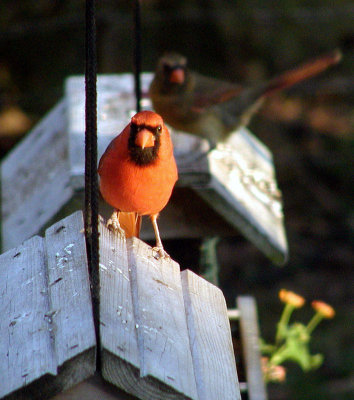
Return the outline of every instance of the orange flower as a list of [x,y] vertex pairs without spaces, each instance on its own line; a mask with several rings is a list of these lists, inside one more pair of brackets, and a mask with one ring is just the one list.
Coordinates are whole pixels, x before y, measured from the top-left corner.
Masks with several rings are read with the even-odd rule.
[[316,311],[320,314],[325,318],[330,319],[334,317],[335,313],[335,311],[332,306],[329,305],[324,302],[320,301],[313,301],[311,304],[315,311]]
[[286,370],[283,366],[279,365],[271,368],[269,375],[270,380],[274,382],[284,382],[286,378]]
[[293,292],[289,291],[288,291],[285,289],[281,289],[279,293],[279,297],[282,302],[289,304],[296,308],[299,308],[303,306],[305,302],[305,299],[302,297]]
[[282,382],[285,381],[286,377],[286,370],[283,366],[279,365],[273,365],[269,364],[269,358],[267,357],[262,357],[261,360],[262,370],[266,381],[278,382]]

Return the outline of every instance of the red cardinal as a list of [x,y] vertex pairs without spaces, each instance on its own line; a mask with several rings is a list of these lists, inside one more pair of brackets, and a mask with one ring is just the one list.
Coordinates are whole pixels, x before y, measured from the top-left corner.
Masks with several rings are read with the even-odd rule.
[[191,71],[187,67],[187,61],[185,57],[175,53],[167,54],[159,60],[154,78],[149,89],[149,93],[155,110],[162,115],[165,121],[173,127],[209,139],[213,144],[226,139],[231,132],[242,126],[246,126],[252,117],[262,104],[265,98],[274,92],[288,87],[320,73],[332,65],[338,63],[341,58],[340,50],[336,50],[331,53],[324,55],[297,68],[287,72],[271,80],[252,87],[245,88],[239,85],[207,77]]
[[177,168],[173,153],[173,147],[169,132],[160,116],[152,111],[142,111],[133,116],[130,123],[126,127],[109,145],[100,160],[98,170],[100,177],[100,191],[105,201],[114,207],[115,211],[108,223],[110,227],[119,232],[124,231],[127,237],[139,235],[142,215],[149,215],[155,232],[156,240],[156,249],[160,256],[165,256],[157,224],[157,218],[160,211],[166,206],[178,177]]

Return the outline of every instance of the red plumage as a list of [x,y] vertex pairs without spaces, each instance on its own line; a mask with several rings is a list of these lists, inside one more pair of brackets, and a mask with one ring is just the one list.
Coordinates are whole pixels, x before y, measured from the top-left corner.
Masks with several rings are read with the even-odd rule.
[[[177,168],[173,153],[173,145],[168,130],[159,115],[151,111],[143,111],[135,115],[125,129],[110,144],[101,158],[99,164],[98,172],[100,176],[100,191],[105,201],[112,206],[119,212],[119,219],[124,218],[125,224],[131,227],[124,229],[128,236],[132,235],[137,236],[137,224],[140,224],[140,216],[149,215],[154,226],[157,243],[157,247],[162,247],[157,228],[156,219],[160,211],[166,206],[178,177]],[[122,213],[133,213],[133,217],[127,216],[123,217]],[[135,228],[131,230],[132,221],[136,221]]]

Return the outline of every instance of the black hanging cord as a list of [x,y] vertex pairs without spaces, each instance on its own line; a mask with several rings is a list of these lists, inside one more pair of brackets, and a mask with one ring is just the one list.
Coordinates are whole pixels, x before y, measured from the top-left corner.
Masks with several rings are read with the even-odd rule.
[[141,109],[141,83],[140,79],[141,69],[141,7],[140,0],[134,0],[134,33],[135,37],[134,40],[135,44],[134,53],[134,66],[135,66],[134,70],[135,86],[136,106],[136,110],[138,113]]
[[86,16],[85,14],[86,27],[85,31],[86,35],[85,41],[86,49],[85,80],[85,187],[85,233],[91,285],[91,289],[96,333],[97,347],[97,370],[100,370],[100,356],[99,345],[100,341],[99,332],[99,269],[98,210],[98,188],[97,165],[97,91],[96,87],[97,75],[96,33],[95,12],[95,0],[86,0]]

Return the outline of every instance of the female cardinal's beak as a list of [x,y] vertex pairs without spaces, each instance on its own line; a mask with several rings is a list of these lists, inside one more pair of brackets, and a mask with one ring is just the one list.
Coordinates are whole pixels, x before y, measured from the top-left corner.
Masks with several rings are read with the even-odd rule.
[[185,78],[185,73],[183,68],[176,68],[172,70],[169,77],[169,81],[172,83],[176,83],[181,84],[184,82]]
[[143,149],[146,147],[153,147],[155,143],[155,138],[152,132],[147,129],[142,129],[136,134],[135,144]]

